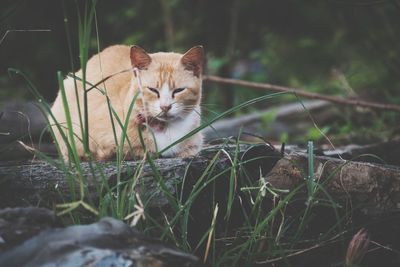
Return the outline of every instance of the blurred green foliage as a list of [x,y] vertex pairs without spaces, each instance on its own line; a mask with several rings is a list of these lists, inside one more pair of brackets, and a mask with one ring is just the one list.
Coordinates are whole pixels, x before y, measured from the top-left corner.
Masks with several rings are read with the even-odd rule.
[[[400,104],[400,45],[400,4],[398,0],[384,0],[380,1],[362,0],[299,1],[295,0],[268,1],[254,0],[226,0],[216,1],[206,0],[110,1],[102,0],[97,6],[97,21],[100,43],[97,43],[94,29],[91,44],[91,54],[96,53],[98,44],[102,49],[112,44],[138,44],[150,52],[171,50],[182,52],[196,44],[203,44],[206,48],[209,73],[261,82],[266,82],[302,88],[312,91],[343,96],[359,96],[368,100]],[[15,29],[50,29],[52,32],[40,32],[10,33],[0,45],[0,97],[2,101],[12,98],[31,98],[22,80],[8,77],[7,71],[10,66],[26,72],[49,102],[53,101],[57,91],[56,70],[66,73],[79,68],[77,32],[77,17],[84,7],[84,1],[52,0],[3,0],[0,12],[0,33]],[[250,89],[224,87],[210,84],[206,86],[204,108],[219,111],[264,93]],[[389,123],[396,123],[398,116],[385,114],[382,119]],[[293,101],[294,97],[288,96],[274,102]],[[72,46],[72,58],[68,51],[68,45]],[[66,27],[70,35],[70,42],[67,38]],[[317,138],[314,133],[310,133],[313,139]],[[346,127],[341,125],[341,132]]]

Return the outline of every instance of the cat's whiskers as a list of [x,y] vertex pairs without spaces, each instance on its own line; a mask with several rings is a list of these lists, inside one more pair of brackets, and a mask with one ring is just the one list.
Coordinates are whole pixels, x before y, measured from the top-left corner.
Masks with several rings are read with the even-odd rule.
[[[180,113],[184,113],[186,115],[190,114],[196,107],[195,105],[186,105],[179,103],[179,106],[178,104],[177,108],[179,115]],[[181,115],[180,117],[182,117]]]

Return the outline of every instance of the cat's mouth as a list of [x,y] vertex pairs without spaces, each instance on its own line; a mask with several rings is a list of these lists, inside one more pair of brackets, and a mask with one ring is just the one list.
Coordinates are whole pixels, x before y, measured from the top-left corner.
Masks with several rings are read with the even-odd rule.
[[161,114],[161,115],[156,118],[158,119],[163,120],[165,121],[172,120],[177,117],[174,116],[169,114]]
[[153,119],[165,122],[170,122],[176,120],[178,117],[174,115],[167,113],[160,113],[155,116],[151,118],[153,118]]
[[148,124],[153,130],[158,131],[163,131],[169,124],[181,119],[181,117],[167,113],[162,112],[155,115],[148,114],[146,119],[145,117],[141,115],[141,118],[143,119],[143,123],[147,121]]
[[164,121],[157,120],[155,119],[151,119],[153,120],[149,120],[149,125],[153,130],[157,132],[165,130],[165,129],[167,125],[168,124]]

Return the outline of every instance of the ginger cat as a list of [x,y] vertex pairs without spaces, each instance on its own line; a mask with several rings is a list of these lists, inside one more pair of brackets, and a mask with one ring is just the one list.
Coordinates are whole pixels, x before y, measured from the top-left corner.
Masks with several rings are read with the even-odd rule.
[[[106,97],[107,95],[113,108],[121,121],[125,122],[129,107],[136,94],[138,94],[129,121],[127,129],[127,136],[132,146],[125,140],[123,148],[125,158],[138,158],[144,156],[144,151],[138,135],[141,126],[144,141],[148,152],[154,153],[162,150],[200,125],[200,104],[202,92],[202,77],[204,52],[202,46],[195,46],[183,54],[161,52],[150,54],[138,46],[115,45],[107,48],[100,53],[94,56],[87,62],[86,79],[86,90],[110,75],[116,74],[87,93],[89,136],[89,149],[92,155],[98,160],[106,160],[113,159],[116,154],[116,145]],[[75,90],[75,82],[77,83],[78,95],[83,125],[84,123],[83,83],[68,76],[64,81],[65,91],[72,122],[76,149],[79,157],[85,158],[82,133]],[[202,133],[197,133],[178,144],[163,152],[162,156],[175,157],[188,157],[196,154],[202,147]],[[51,109],[51,111],[67,137],[66,116],[60,91]],[[53,120],[49,117],[50,122],[64,159],[68,159],[68,148]],[[117,139],[120,144],[122,129],[113,115]],[[133,73],[132,69],[137,67],[142,86],[143,95],[139,87],[138,80]],[[81,78],[83,70],[79,70],[74,76]],[[132,70],[119,73],[128,69]]]

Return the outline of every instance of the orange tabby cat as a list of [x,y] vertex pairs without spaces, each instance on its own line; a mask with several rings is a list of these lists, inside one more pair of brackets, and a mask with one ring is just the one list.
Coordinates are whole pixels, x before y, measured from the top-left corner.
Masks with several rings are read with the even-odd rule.
[[[89,149],[96,159],[103,160],[112,159],[116,153],[116,144],[109,112],[106,95],[120,120],[125,122],[129,107],[136,94],[139,94],[134,105],[127,129],[127,137],[130,141],[131,147],[126,140],[123,149],[124,155],[130,158],[143,157],[144,150],[138,137],[138,127],[143,128],[143,138],[148,151],[153,153],[162,150],[200,125],[200,103],[202,91],[203,46],[195,46],[184,54],[160,52],[152,54],[146,53],[142,48],[135,46],[116,45],[107,48],[100,53],[94,56],[88,61],[86,75],[86,90],[109,75],[116,74],[87,93],[89,136]],[[71,115],[76,149],[79,157],[85,157],[81,127],[75,89],[75,81],[77,85],[80,108],[83,118],[83,84],[77,80],[69,77],[64,82],[66,97]],[[169,156],[188,157],[196,154],[202,148],[202,135],[198,133],[165,151],[162,156]],[[51,110],[67,137],[66,118],[62,99],[60,91]],[[61,152],[64,159],[68,159],[68,149],[58,129],[50,117],[56,140],[60,146]],[[115,74],[132,67],[138,69],[142,87],[142,95],[138,82],[131,71]],[[117,120],[113,119],[119,144],[122,130]],[[82,78],[82,69],[74,75]]]

